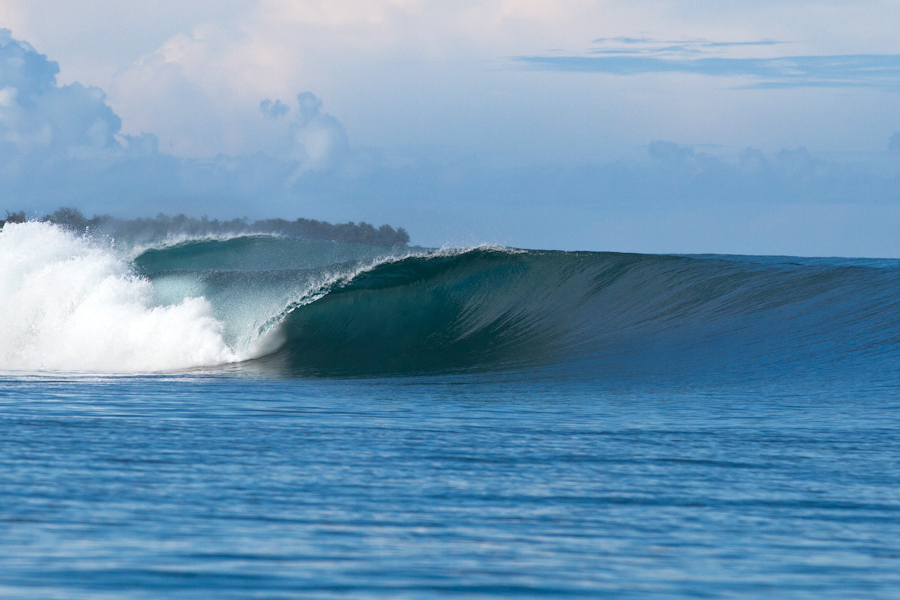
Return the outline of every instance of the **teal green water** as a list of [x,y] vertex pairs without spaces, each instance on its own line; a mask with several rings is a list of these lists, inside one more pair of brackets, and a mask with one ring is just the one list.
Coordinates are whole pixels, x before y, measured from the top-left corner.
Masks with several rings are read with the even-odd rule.
[[[38,228],[63,249],[60,275],[44,285],[44,266],[16,276],[36,251],[22,252],[1,275],[22,288],[0,296],[14,302],[75,282],[82,294],[58,295],[78,309],[25,311],[34,333],[3,306],[2,325],[19,337],[0,340],[0,524],[0,596],[14,598],[432,598],[436,597],[785,598],[897,598],[900,590],[900,265],[897,261],[544,252],[489,248],[433,252],[333,245],[269,238],[190,242],[143,252],[124,276],[106,275],[107,255],[84,251],[77,261],[66,259],[72,242]],[[83,343],[72,332],[94,335],[70,356],[102,351],[106,326],[130,334],[118,315],[157,320],[146,344],[193,324],[169,307],[201,295],[208,304],[200,314],[231,348],[257,348],[253,358],[152,373],[129,372],[123,364],[155,364],[103,354],[107,373],[26,368],[46,353],[59,363],[58,343]],[[151,306],[122,312],[119,289],[127,300],[148,288]],[[220,338],[185,335],[171,356],[207,356],[181,347]]]

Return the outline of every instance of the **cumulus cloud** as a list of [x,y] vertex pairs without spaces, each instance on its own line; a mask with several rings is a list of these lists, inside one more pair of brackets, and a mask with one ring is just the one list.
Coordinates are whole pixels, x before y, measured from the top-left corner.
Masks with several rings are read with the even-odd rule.
[[336,119],[322,111],[322,101],[309,91],[297,96],[299,108],[297,117],[290,125],[285,147],[286,157],[294,161],[298,166],[295,176],[314,169],[322,169],[332,166],[347,153],[349,146],[348,138],[344,129]]
[[[843,239],[833,233],[854,218],[858,229],[890,226],[900,192],[897,163],[882,152],[888,170],[873,168],[867,162],[839,161],[796,146],[775,153],[748,148],[732,158],[704,147],[659,140],[648,145],[643,159],[547,166],[489,166],[467,154],[442,151],[363,149],[351,147],[346,129],[310,91],[294,96],[279,92],[256,95],[249,105],[257,126],[266,128],[265,143],[259,150],[186,157],[174,154],[152,133],[122,135],[122,122],[98,88],[58,83],[58,65],[6,31],[0,37],[0,189],[4,189],[4,210],[51,211],[62,205],[120,216],[143,216],[163,211],[222,217],[306,217],[333,220],[387,221],[411,229],[417,243],[476,243],[488,241],[524,246],[655,251],[710,251],[801,252],[796,240],[810,239],[810,220],[828,214],[835,218],[817,229],[818,241],[806,253],[900,255],[894,233]],[[209,98],[197,96],[189,114],[172,116],[185,120],[212,111]],[[780,238],[766,237],[765,223],[780,219]],[[744,228],[745,216],[757,219],[756,229]],[[187,73],[176,60],[170,68],[187,78]],[[893,136],[889,149],[895,152],[900,136]],[[705,234],[692,226],[705,222]]]
[[6,168],[27,169],[35,164],[64,161],[108,162],[128,149],[115,138],[121,127],[121,121],[105,102],[105,95],[102,90],[76,83],[63,86],[57,85],[56,76],[60,67],[28,44],[13,39],[9,30],[0,30],[0,156]]
[[[8,30],[0,30],[0,185],[5,191],[4,200],[10,208],[44,212],[65,203],[74,203],[86,210],[129,213],[176,209],[194,213],[209,210],[212,199],[236,212],[251,199],[265,196],[275,205],[296,198],[294,191],[304,174],[331,168],[345,158],[350,148],[346,132],[336,119],[324,111],[322,101],[310,91],[299,95],[294,109],[279,100],[263,100],[259,108],[277,122],[276,140],[266,152],[197,158],[187,158],[161,152],[159,141],[154,134],[121,135],[122,121],[110,107],[102,90],[77,83],[61,85],[56,81],[60,66],[25,42],[14,39]],[[141,211],[140,202],[153,201],[154,207]]]
[[[445,144],[461,148],[557,160],[565,143],[566,159],[590,160],[608,147],[639,144],[655,137],[683,138],[689,126],[696,137],[737,147],[747,143],[767,146],[806,143],[833,150],[871,147],[865,132],[883,128],[891,117],[888,105],[867,90],[833,102],[821,98],[841,91],[816,89],[760,94],[755,90],[716,97],[724,78],[684,76],[684,70],[636,78],[590,78],[504,69],[510,56],[572,56],[590,40],[604,36],[625,50],[653,44],[687,48],[681,58],[695,58],[694,49],[727,59],[771,59],[786,55],[829,57],[858,54],[878,56],[896,52],[895,31],[900,5],[889,2],[868,3],[864,8],[848,0],[829,0],[823,10],[810,11],[806,3],[766,2],[764,11],[757,3],[705,2],[702,11],[688,10],[668,0],[571,0],[563,3],[538,0],[467,0],[443,3],[408,0],[199,0],[177,3],[172,0],[138,4],[107,0],[67,3],[56,0],[0,0],[0,5],[16,7],[15,29],[63,64],[63,80],[89,82],[104,88],[127,133],[154,131],[163,150],[183,156],[235,155],[268,149],[281,131],[257,109],[261,98],[291,99],[298,91],[315,90],[352,131],[355,142],[395,146]],[[855,70],[859,78],[880,77],[878,64]],[[599,141],[592,145],[566,143],[579,135]],[[749,63],[726,63],[746,71]]]
[[259,107],[261,112],[266,116],[273,119],[277,119],[286,115],[290,111],[289,107],[280,100],[273,101],[270,99],[261,100]]
[[[108,89],[112,104],[125,121],[124,131],[149,130],[158,135],[163,149],[183,156],[204,156],[217,153],[240,154],[268,149],[281,137],[270,112],[260,109],[260,99],[280,99],[290,106],[295,92],[312,89],[327,99],[330,107],[340,106],[340,119],[353,127],[354,139],[369,144],[390,144],[442,144],[432,135],[449,131],[463,137],[483,128],[472,126],[471,112],[485,108],[482,72],[502,56],[598,35],[594,24],[625,9],[599,5],[591,0],[573,0],[564,5],[530,0],[440,3],[403,0],[349,0],[338,2],[315,0],[255,0],[228,18],[213,18],[183,28],[117,71]],[[522,109],[520,103],[505,103],[500,112],[514,120],[510,113]],[[465,76],[465,85],[445,86],[445,82],[458,81]],[[418,121],[414,129],[407,125],[412,116]],[[497,145],[505,138],[494,136]],[[368,118],[376,110],[379,118]]]

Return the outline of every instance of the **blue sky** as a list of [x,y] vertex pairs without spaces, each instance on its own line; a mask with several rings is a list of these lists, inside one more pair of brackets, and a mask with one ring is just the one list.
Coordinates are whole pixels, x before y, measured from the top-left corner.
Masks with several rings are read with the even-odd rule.
[[432,245],[491,242],[526,247],[657,252],[702,252],[900,257],[900,38],[900,3],[885,1],[866,2],[596,1],[505,0],[447,3],[406,0],[208,0],[131,3],[118,0],[0,0],[0,119],[0,176],[6,208],[42,212],[64,205],[125,216],[173,212],[224,217],[307,217],[404,225],[417,243]]

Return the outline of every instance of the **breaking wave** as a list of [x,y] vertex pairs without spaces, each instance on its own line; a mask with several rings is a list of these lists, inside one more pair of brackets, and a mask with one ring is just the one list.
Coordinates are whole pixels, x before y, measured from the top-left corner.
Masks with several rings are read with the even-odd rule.
[[101,247],[84,238],[78,238],[54,226],[43,223],[5,225],[0,236],[0,370],[58,371],[143,372],[178,369],[235,362],[241,358],[223,341],[223,323],[214,317],[210,303],[201,298],[187,298],[166,307],[154,304],[154,290],[150,281],[138,275],[110,249]]
[[7,225],[0,234],[0,370],[138,372],[168,371],[236,364],[302,376],[419,374],[476,369],[516,370],[541,369],[578,377],[614,372],[634,374],[737,371],[765,377],[783,370],[865,369],[874,374],[893,371],[900,355],[900,263],[896,261],[705,256],[667,256],[585,252],[523,251],[492,247],[396,254],[396,249],[264,236],[196,240],[147,249],[128,261],[113,246],[78,237],[46,224]]

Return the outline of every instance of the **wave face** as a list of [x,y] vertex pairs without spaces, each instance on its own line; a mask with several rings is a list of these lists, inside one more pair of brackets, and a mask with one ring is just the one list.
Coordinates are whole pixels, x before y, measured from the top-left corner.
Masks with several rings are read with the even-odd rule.
[[408,252],[400,256],[387,248],[260,236],[191,241],[145,249],[129,262],[112,249],[43,224],[7,225],[0,233],[1,370],[160,371],[233,364],[302,376],[425,374],[464,370],[526,371],[573,377],[722,374],[731,372],[764,380],[779,372],[867,373],[866,377],[894,377],[900,354],[900,261],[702,256],[663,256],[589,252],[523,251],[484,247],[465,250]]

